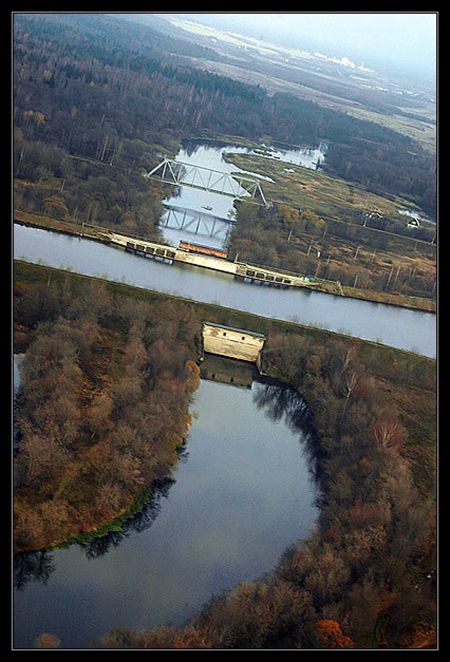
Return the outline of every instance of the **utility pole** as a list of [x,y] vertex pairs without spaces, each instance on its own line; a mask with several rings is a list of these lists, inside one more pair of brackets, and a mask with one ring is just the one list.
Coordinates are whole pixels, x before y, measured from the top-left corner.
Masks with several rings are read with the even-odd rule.
[[400,266],[397,268],[397,272],[395,276],[393,281],[392,286],[393,288],[395,285],[395,283],[399,275],[400,271]]
[[390,282],[393,274],[394,266],[392,266],[391,270],[387,283],[385,287],[385,289],[386,291],[389,287]]
[[356,260],[360,249],[361,247],[362,246],[358,246],[356,249],[354,257],[355,261]]

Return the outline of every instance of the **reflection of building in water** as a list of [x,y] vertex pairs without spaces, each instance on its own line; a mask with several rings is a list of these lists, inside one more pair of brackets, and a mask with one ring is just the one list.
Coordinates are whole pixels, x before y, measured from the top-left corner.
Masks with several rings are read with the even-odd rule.
[[260,369],[261,355],[265,340],[265,336],[261,334],[238,328],[230,327],[210,322],[204,322],[202,331],[203,345],[203,351],[209,353],[228,357],[238,359],[242,361],[254,362]]
[[205,357],[200,367],[202,379],[228,384],[248,389],[252,387],[253,380],[258,376],[258,371],[252,363],[248,362],[245,363],[235,359],[209,354]]

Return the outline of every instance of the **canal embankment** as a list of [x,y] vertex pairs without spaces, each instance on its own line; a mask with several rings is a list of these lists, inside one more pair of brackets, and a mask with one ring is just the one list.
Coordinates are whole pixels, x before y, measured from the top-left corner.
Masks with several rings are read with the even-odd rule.
[[[324,294],[336,295],[346,298],[382,304],[388,306],[431,313],[436,313],[436,305],[434,301],[411,296],[399,295],[388,292],[379,292],[341,285],[336,281],[329,281],[322,279],[315,279],[313,283],[308,277],[288,271],[270,269],[261,265],[241,264],[255,272],[268,272],[273,275],[273,281],[279,277],[292,281],[283,285],[291,287],[308,287]],[[120,248],[126,248],[127,241],[133,243],[147,243],[153,245],[160,250],[167,250],[175,247],[165,244],[156,244],[141,236],[114,234],[107,228],[85,224],[76,225],[66,221],[55,219],[38,214],[16,210],[14,216],[14,224],[43,229],[67,235],[81,237],[109,245],[114,245]],[[180,257],[179,262],[245,277],[245,272],[241,268],[241,273],[237,273],[236,261],[225,264],[225,259],[218,262],[207,260],[202,262],[197,255],[192,257],[184,251],[176,250]],[[108,237],[113,234],[117,236],[115,241]],[[268,282],[265,278],[255,279]],[[254,275],[247,278],[254,280]]]

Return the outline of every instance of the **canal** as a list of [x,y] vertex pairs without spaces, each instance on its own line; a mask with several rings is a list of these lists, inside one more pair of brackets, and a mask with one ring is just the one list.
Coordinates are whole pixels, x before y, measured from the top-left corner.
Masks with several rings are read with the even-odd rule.
[[239,281],[230,275],[177,263],[170,265],[137,256],[88,239],[68,236],[41,229],[14,225],[14,257],[34,263],[41,263],[58,268],[69,269],[79,273],[177,295],[206,303],[217,303],[224,306],[268,317],[310,325],[317,325],[331,331],[341,332],[368,340],[377,341],[397,348],[416,351],[430,357],[436,356],[436,315],[388,305],[330,295],[305,289],[292,289],[284,290]]
[[184,451],[170,479],[158,486],[146,508],[128,523],[122,533],[116,532],[87,545],[73,545],[66,549],[17,556],[15,562],[14,621],[14,648],[32,647],[37,636],[46,631],[57,635],[63,648],[83,648],[114,627],[151,628],[170,622],[179,625],[196,614],[213,595],[231,588],[241,581],[256,579],[273,568],[288,545],[310,534],[318,514],[315,504],[316,489],[310,468],[307,423],[301,398],[289,387],[255,381],[244,365],[215,358],[209,366],[207,358],[201,374],[220,378],[221,382],[234,380],[238,386],[202,378],[192,409],[196,413]]

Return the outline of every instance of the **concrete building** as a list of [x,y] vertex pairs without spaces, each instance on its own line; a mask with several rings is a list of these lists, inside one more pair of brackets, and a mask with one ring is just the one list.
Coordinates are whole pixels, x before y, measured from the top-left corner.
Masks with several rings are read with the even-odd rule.
[[264,335],[247,330],[226,326],[211,322],[204,322],[202,331],[203,341],[203,351],[209,353],[233,358],[245,361],[254,362],[260,368],[261,353],[266,339]]

